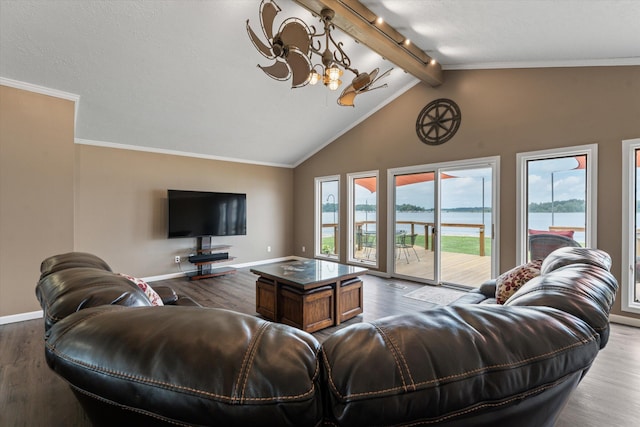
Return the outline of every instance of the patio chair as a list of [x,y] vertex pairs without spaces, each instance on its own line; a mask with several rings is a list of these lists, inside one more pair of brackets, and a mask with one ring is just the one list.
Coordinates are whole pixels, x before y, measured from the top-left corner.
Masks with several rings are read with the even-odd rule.
[[372,251],[376,246],[375,239],[376,236],[375,233],[367,232],[362,233],[362,238],[361,245],[363,249],[363,253],[366,258],[370,258]]
[[396,235],[396,247],[398,251],[398,260],[404,251],[406,262],[409,263],[409,247],[413,250],[417,260],[420,261],[416,250],[414,246],[417,234],[408,234],[405,232],[401,232]]
[[530,260],[543,259],[556,249],[567,246],[572,247],[580,247],[581,245],[571,238],[556,234],[534,234],[529,236],[529,242]]

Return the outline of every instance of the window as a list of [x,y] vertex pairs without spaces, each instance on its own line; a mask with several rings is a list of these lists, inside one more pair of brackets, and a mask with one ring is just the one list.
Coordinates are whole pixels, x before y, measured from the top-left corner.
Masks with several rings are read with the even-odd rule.
[[542,258],[555,248],[562,246],[573,246],[596,247],[596,215],[597,145],[582,146],[517,154],[518,180],[518,208],[517,259],[520,264],[529,260]]
[[622,271],[621,275],[622,295],[622,309],[629,312],[640,313],[640,139],[623,141],[622,155],[623,159],[623,178],[622,195],[623,213],[622,236]]
[[340,214],[339,188],[340,180],[339,176],[315,178],[315,196],[316,203],[315,210],[316,214],[315,250],[315,256],[319,257],[334,258],[339,258],[339,222]]
[[374,267],[378,266],[378,217],[377,213],[378,199],[378,171],[348,174],[349,222],[349,262],[369,265]]

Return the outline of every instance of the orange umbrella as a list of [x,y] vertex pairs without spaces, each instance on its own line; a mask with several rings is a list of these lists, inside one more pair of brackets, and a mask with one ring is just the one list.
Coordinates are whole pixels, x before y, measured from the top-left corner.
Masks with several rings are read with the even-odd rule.
[[[401,175],[397,175],[395,183],[397,187],[416,183],[432,181],[435,179],[435,172],[425,172],[423,173],[417,173]],[[375,177],[356,178],[355,183],[367,189],[371,192],[375,192],[377,188],[376,185],[377,181]],[[442,179],[454,178],[456,177],[441,172],[440,177]]]

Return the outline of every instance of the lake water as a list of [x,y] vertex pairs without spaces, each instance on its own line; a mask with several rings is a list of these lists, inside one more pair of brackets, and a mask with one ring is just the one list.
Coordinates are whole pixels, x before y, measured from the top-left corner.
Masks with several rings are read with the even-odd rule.
[[[445,212],[442,213],[441,223],[475,224],[479,224],[483,223],[482,212]],[[554,213],[554,224],[558,226],[565,226],[584,227],[585,213],[576,212],[574,213]],[[539,230],[547,230],[552,223],[551,218],[551,213],[531,213],[529,220],[529,228]],[[401,221],[433,222],[433,212],[399,212],[396,220]],[[466,229],[457,227],[443,227],[443,234],[448,235],[461,235],[478,236],[478,228],[472,228]],[[356,211],[356,221],[375,221],[375,213],[368,212]],[[491,216],[488,212],[484,214],[485,236],[491,236]],[[581,243],[585,241],[585,232],[576,232],[573,239]],[[333,223],[334,214],[325,212],[323,216],[324,223]],[[410,224],[399,224],[397,228],[400,231],[410,232]],[[368,224],[367,231],[371,232],[375,231],[375,224]],[[331,230],[325,230],[324,236],[331,236]],[[423,229],[421,227],[417,232],[421,233]],[[509,214],[515,215],[515,211]]]

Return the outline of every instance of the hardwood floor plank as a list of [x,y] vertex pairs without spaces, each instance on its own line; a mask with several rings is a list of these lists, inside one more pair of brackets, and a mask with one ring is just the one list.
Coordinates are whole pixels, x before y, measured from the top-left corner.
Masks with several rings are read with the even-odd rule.
[[[83,427],[91,425],[67,384],[49,369],[44,359],[43,320],[39,319],[0,326],[0,426],[17,427]],[[640,414],[640,329],[614,324],[608,345],[599,355],[591,369],[570,399],[555,427],[599,427],[603,426],[636,427]],[[244,267],[235,274],[196,281],[178,278],[154,283],[171,286],[179,293],[188,295],[205,306],[230,309],[255,316],[255,275]],[[328,328],[313,334],[320,342],[337,330],[358,322],[367,322],[389,315],[427,310],[435,305],[402,296],[423,285],[411,282],[368,275],[362,277],[364,284],[364,313],[336,327]]]

